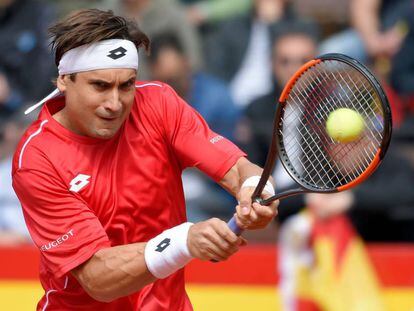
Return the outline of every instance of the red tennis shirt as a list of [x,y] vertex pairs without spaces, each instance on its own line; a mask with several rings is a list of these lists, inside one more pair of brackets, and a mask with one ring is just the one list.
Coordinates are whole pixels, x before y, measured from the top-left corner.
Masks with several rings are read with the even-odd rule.
[[182,170],[187,167],[195,166],[218,182],[244,153],[226,139],[210,130],[206,122],[166,84],[152,83],[136,83],[135,102],[128,118],[115,136],[107,141],[78,135],[61,126],[52,116],[64,106],[64,97],[58,97],[47,102],[36,121],[31,125],[23,137],[14,156],[13,167],[13,186],[21,202],[26,222],[33,240],[41,252],[40,278],[45,294],[36,307],[40,310],[193,310],[184,289],[184,275],[183,269],[162,280],[158,280],[132,295],[118,299],[110,303],[101,303],[91,298],[69,272],[87,260],[100,249],[118,245],[147,241],[163,231],[186,221],[185,204],[181,179]]

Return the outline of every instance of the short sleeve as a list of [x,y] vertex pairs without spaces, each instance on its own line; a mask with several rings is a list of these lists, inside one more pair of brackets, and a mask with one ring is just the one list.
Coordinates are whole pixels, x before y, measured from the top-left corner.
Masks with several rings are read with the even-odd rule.
[[183,100],[169,87],[165,87],[166,93],[164,99],[164,117],[168,135],[174,150],[183,168],[188,167],[196,167],[211,177],[215,181],[221,180],[228,171],[236,162],[240,157],[247,156],[238,147],[226,138],[218,134],[211,130],[205,120],[191,107]]
[[48,268],[56,277],[60,277],[90,258],[100,249],[110,247],[109,239],[97,217],[80,198],[69,192],[59,178],[48,172],[30,169],[21,169],[13,174],[13,187],[22,205],[25,221],[35,245],[40,249],[42,258]]

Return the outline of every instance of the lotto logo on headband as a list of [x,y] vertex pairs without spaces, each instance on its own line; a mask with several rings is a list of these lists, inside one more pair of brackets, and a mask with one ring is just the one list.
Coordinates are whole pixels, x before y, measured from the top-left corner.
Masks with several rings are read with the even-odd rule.
[[[61,75],[104,69],[113,69],[118,68],[133,69],[138,70],[138,52],[134,43],[128,40],[120,39],[110,39],[108,40],[104,40],[90,44],[86,44],[72,49],[63,54],[58,66],[59,75]],[[48,100],[60,94],[60,90],[56,89],[42,100],[29,108],[25,112],[26,115]]]
[[59,75],[90,71],[102,69],[113,69],[117,68],[132,69],[138,70],[138,52],[134,43],[128,40],[120,39],[110,39],[88,44],[86,44],[72,49],[66,52],[62,57],[59,63]]
[[126,49],[121,46],[113,50],[111,50],[107,56],[115,60],[125,56],[127,51]]

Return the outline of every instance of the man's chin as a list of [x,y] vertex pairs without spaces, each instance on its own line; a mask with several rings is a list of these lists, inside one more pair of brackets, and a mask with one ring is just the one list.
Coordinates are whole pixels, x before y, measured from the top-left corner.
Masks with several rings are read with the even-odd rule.
[[99,129],[95,131],[94,132],[94,138],[105,139],[109,139],[111,138],[117,133],[118,129]]

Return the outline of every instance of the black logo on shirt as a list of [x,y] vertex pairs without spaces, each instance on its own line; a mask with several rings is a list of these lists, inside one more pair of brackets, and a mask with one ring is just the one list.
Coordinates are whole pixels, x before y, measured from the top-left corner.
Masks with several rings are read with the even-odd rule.
[[120,58],[126,55],[127,50],[126,49],[122,47],[118,47],[117,49],[111,50],[107,56],[115,60]]
[[156,249],[155,250],[159,252],[162,252],[170,245],[170,241],[172,241],[168,238],[166,238],[158,244]]

